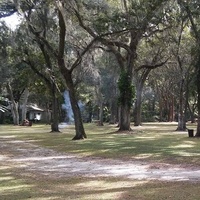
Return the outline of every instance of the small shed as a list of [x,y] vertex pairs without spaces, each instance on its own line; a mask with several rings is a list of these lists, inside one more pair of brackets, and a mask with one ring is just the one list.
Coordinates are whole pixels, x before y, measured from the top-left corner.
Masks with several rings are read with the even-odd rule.
[[27,107],[27,119],[31,120],[32,121],[41,121],[43,113],[44,113],[44,110],[36,105],[37,104],[28,104]]

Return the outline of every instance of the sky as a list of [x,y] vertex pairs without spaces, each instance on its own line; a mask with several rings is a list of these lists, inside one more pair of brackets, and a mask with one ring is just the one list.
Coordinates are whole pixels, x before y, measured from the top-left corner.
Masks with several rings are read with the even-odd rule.
[[16,13],[12,15],[3,19],[0,20],[4,20],[9,27],[10,27],[13,31],[20,22],[20,19],[18,15]]

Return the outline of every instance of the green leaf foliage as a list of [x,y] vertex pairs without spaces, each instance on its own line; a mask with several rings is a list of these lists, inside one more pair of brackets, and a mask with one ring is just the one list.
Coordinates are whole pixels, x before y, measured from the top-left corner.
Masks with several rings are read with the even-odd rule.
[[130,80],[129,75],[126,71],[122,71],[120,75],[120,77],[118,83],[118,88],[120,92],[119,98],[118,99],[118,103],[121,105],[126,105],[126,104],[130,107],[132,106],[135,96],[135,88],[133,84],[132,84]]

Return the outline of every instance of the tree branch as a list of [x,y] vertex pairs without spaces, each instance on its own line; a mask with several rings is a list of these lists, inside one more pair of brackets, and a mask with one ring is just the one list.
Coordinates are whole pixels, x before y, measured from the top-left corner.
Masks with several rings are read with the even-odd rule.
[[199,44],[200,41],[200,36],[198,32],[198,30],[193,18],[192,13],[189,7],[189,5],[181,0],[178,0],[178,3],[183,6],[184,6],[186,12],[188,16],[192,26],[193,31],[194,31],[195,37],[197,40]]
[[27,60],[22,60],[22,62],[23,62],[29,66],[30,66],[34,73],[35,73],[46,82],[47,85],[51,85],[51,83],[49,79],[37,69],[34,65],[30,60],[26,61]]
[[76,10],[74,9],[75,14],[79,22],[79,25],[91,35],[92,37],[101,42],[105,45],[108,46],[115,46],[123,48],[129,53],[131,53],[129,46],[123,43],[122,42],[109,40],[104,38],[106,36],[111,36],[111,35],[120,33],[129,31],[131,30],[122,30],[115,32],[111,32],[99,35],[93,31],[90,27],[85,25],[81,17],[80,13]]
[[71,72],[81,63],[82,59],[82,58],[89,50],[95,42],[97,38],[95,38],[91,41],[90,42],[79,55],[75,62],[73,64],[70,69],[70,73]]
[[167,63],[167,62],[169,59],[169,58],[163,62],[159,63],[160,64],[150,65],[142,65],[136,69],[134,70],[137,72],[142,69],[144,68],[149,69],[154,69],[162,66]]

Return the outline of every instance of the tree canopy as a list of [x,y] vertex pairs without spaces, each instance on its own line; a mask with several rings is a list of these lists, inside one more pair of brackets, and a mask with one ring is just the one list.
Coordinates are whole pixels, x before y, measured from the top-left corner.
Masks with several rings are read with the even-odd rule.
[[[197,135],[200,135],[200,89],[199,85],[200,75],[199,55],[200,47],[199,7],[200,3],[196,1],[172,0],[168,1],[164,0],[97,0],[93,1],[89,0],[80,1],[72,0],[68,1],[60,0],[56,1],[32,0],[13,0],[0,2],[0,18],[5,18],[17,13],[23,18],[18,28],[12,31],[2,21],[0,37],[1,51],[0,72],[1,91],[7,86],[10,96],[18,94],[18,100],[14,96],[13,103],[20,102],[20,95],[27,87],[31,93],[44,94],[49,97],[52,113],[52,131],[60,131],[58,126],[61,115],[61,109],[62,93],[68,89],[74,115],[76,134],[74,139],[81,139],[86,138],[79,101],[83,100],[85,105],[90,105],[90,110],[98,120],[118,122],[119,130],[131,130],[130,122],[134,121],[135,126],[141,125],[144,119],[173,121],[177,120],[179,124],[177,129],[182,130],[186,128],[185,124],[186,120],[192,120],[195,116],[199,118]],[[193,77],[197,77],[194,85]]]

